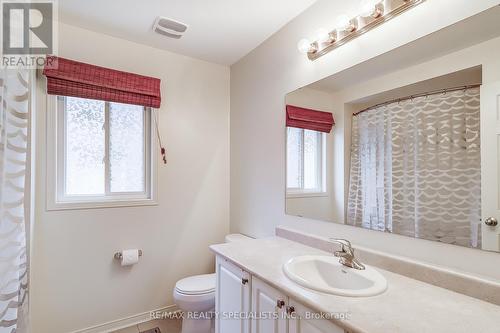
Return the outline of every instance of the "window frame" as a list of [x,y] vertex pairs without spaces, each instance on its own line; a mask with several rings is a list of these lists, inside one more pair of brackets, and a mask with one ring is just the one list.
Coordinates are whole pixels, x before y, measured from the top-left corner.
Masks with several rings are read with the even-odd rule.
[[289,188],[288,183],[288,128],[290,127],[286,127],[285,136],[286,147],[285,166],[286,171],[285,174],[285,179],[286,197],[289,198],[314,197],[321,197],[328,196],[328,191],[326,185],[327,181],[326,178],[327,158],[326,154],[327,138],[326,133],[315,131],[319,137],[318,141],[320,146],[319,148],[320,154],[318,154],[317,173],[317,184],[320,184],[320,187],[312,189],[304,189],[304,153],[305,155],[304,143],[305,133],[306,129],[297,128],[301,130],[301,142],[302,148],[301,161],[302,165],[301,170],[302,174],[301,181],[301,187],[295,188]]
[[59,96],[47,95],[47,102],[47,205],[47,210],[87,209],[117,207],[157,205],[157,188],[156,184],[157,174],[157,156],[156,127],[154,126],[155,110],[145,106],[144,119],[144,168],[145,190],[138,192],[110,192],[109,143],[110,124],[109,119],[109,101],[105,105],[105,164],[105,194],[101,196],[89,195],[65,195],[65,160],[64,155],[66,148],[65,132],[66,128],[65,124],[66,116],[64,100],[66,96]]

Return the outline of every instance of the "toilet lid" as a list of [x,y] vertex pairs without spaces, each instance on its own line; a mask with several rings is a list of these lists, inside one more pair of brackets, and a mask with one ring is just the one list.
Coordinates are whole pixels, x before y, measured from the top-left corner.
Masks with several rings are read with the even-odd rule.
[[175,287],[177,291],[183,294],[192,295],[196,295],[209,293],[214,291],[216,283],[216,278],[215,274],[206,274],[202,275],[193,276],[182,279],[177,282]]

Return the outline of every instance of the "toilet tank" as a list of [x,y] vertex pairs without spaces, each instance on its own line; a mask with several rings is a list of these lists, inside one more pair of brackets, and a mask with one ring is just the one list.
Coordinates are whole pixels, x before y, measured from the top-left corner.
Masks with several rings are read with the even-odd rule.
[[238,242],[238,241],[249,240],[253,239],[253,238],[246,236],[242,234],[229,234],[225,236],[225,243]]

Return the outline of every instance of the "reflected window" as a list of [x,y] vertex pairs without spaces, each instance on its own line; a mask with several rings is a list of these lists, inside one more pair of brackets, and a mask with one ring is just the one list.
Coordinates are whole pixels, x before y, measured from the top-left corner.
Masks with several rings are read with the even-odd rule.
[[325,133],[297,128],[291,127],[287,127],[287,194],[291,195],[310,194],[325,193],[325,145],[326,137]]

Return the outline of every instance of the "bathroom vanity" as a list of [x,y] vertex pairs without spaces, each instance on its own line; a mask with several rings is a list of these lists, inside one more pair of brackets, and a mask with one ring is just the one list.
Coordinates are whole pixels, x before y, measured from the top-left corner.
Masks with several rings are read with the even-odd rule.
[[314,315],[314,311],[265,281],[250,273],[219,255],[216,260],[217,281],[216,294],[216,311],[219,315],[215,324],[216,332],[238,332],[245,333],[249,332],[284,333],[345,333],[342,328],[325,319],[319,319],[319,314]]
[[305,288],[289,279],[283,271],[283,267],[290,259],[304,255],[315,256],[333,256],[333,254],[280,237],[273,237],[228,244],[211,245],[211,250],[217,254],[216,265],[217,282],[216,293],[216,333],[296,333],[326,332],[371,333],[402,332],[407,333],[443,332],[468,333],[472,332],[493,333],[498,331],[500,314],[500,306],[400,275],[375,267],[387,280],[388,287],[386,291],[375,296],[363,297],[353,297],[328,294]]

